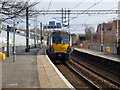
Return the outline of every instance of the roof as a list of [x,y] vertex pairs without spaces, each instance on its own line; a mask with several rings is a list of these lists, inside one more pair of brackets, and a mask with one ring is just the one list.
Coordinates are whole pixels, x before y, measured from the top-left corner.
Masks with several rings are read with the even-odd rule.
[[69,32],[63,31],[57,30],[59,31],[55,30],[57,31],[52,31],[51,34],[56,34],[54,33],[59,34],[71,34]]

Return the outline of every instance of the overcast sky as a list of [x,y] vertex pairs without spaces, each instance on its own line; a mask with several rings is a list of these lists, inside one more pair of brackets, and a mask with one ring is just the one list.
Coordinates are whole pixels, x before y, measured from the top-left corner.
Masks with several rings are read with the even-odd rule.
[[[83,0],[52,0],[53,3],[54,2],[81,2]],[[103,0],[103,2],[118,2],[120,0]],[[41,2],[39,1],[46,2],[50,2],[51,0],[30,0],[32,1],[36,1]],[[84,0],[84,2],[96,2],[101,0]]]
[[[39,10],[46,10],[57,9],[61,10],[62,8],[67,9],[73,10],[74,9],[79,10],[77,9],[85,10],[89,8],[91,9],[88,10],[114,10],[118,9],[118,1],[120,0],[31,0],[34,1],[40,2],[35,8]],[[96,31],[96,27],[99,23],[112,21],[112,20],[117,18],[117,15],[116,14],[112,15],[102,15],[104,14],[100,15],[96,14],[87,15],[83,14],[85,15],[70,15],[71,18],[77,16],[77,18],[71,21],[70,22],[70,27],[71,33],[84,33],[84,24],[89,24],[89,25],[94,27]],[[47,24],[50,22],[48,21],[55,20],[57,23],[60,19],[61,21],[61,15],[39,15],[35,16],[35,19],[30,19],[30,23],[33,23],[31,24],[30,24],[30,28],[36,27],[35,26],[36,24],[38,28],[39,27],[39,23],[42,22],[43,24]],[[22,24],[20,24],[19,27],[22,27]],[[89,7],[93,6],[92,8]],[[35,21],[35,23],[32,22]]]

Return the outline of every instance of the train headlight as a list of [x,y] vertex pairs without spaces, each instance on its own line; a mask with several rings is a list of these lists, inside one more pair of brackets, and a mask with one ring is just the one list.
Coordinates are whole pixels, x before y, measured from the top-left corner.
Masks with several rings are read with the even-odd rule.
[[71,47],[69,46],[68,45],[67,52],[70,52],[71,51]]
[[54,49],[52,45],[50,47],[50,51],[54,52]]

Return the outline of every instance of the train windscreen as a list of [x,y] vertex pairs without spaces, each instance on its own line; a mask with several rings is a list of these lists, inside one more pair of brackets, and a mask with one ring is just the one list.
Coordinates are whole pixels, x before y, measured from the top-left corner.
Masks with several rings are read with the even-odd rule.
[[53,43],[60,44],[58,43],[69,44],[69,41],[70,35],[66,33],[62,34],[64,33],[60,34],[54,34],[52,37]]

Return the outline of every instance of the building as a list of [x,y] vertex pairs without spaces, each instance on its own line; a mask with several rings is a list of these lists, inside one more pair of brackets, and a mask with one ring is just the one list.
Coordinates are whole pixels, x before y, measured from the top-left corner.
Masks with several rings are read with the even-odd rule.
[[[113,22],[105,23],[105,28],[103,31],[103,24],[99,24],[97,28],[97,33],[98,43],[101,44],[101,39],[103,39],[103,44],[106,46],[116,46],[117,40],[117,35],[116,37],[117,31],[117,20],[113,20]],[[120,27],[119,29],[119,37],[120,35]],[[120,25],[120,19],[118,23],[119,23],[119,27]],[[101,33],[101,28],[102,30],[103,33]],[[101,37],[102,36],[104,37]],[[120,45],[120,44],[119,43],[119,45]]]

